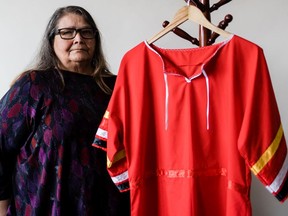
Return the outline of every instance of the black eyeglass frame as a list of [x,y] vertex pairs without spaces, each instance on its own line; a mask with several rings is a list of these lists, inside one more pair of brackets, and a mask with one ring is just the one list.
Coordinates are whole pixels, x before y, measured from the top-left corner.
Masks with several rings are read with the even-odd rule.
[[[72,28],[65,28],[57,29],[55,35],[58,35],[62,38],[60,39],[66,40],[70,40],[75,38],[78,32],[79,32],[80,36],[85,39],[94,39],[96,34],[96,31],[94,29],[86,27],[87,28],[78,28],[80,29]],[[64,37],[63,39],[63,34],[62,36],[61,31],[63,31],[64,30],[72,30],[74,35],[75,36],[66,38]],[[92,34],[93,33],[91,37],[87,37],[82,34],[83,29],[84,30],[92,30]]]

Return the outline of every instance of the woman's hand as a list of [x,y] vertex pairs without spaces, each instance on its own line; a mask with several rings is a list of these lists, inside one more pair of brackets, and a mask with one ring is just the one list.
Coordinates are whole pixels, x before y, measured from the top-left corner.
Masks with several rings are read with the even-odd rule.
[[7,215],[7,211],[9,203],[9,200],[0,200],[0,216],[6,216]]

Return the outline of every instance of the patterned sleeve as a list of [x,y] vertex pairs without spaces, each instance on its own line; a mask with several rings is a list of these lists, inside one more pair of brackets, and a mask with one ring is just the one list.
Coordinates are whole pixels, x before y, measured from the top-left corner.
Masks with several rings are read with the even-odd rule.
[[287,199],[288,189],[288,166],[287,147],[285,139],[278,109],[272,85],[263,51],[259,49],[258,57],[256,65],[256,73],[255,77],[251,76],[247,83],[246,89],[247,89],[246,95],[245,110],[244,116],[238,141],[238,146],[241,153],[251,170],[266,187],[279,201],[283,202]]
[[107,165],[108,171],[113,181],[121,193],[129,190],[129,181],[128,172],[127,161],[124,143],[123,139],[124,131],[124,125],[123,121],[125,114],[125,104],[127,101],[127,96],[124,92],[124,80],[120,69],[116,81],[112,96],[108,105],[107,109],[96,133],[94,143],[93,141],[93,146],[107,151]]
[[31,82],[30,75],[26,74],[19,79],[8,91],[3,97],[0,102],[0,200],[9,198],[10,190],[11,192],[11,179],[12,171],[15,166],[16,160],[16,155],[19,150],[24,144],[27,140],[29,135],[30,126],[33,118],[35,114],[35,109],[33,108],[35,101],[33,98],[33,89],[31,86]]

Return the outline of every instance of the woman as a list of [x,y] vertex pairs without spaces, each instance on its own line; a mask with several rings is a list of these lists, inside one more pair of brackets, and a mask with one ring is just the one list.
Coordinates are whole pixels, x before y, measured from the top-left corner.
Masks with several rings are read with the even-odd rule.
[[35,66],[30,70],[21,74],[0,102],[0,212],[4,215],[70,215],[129,215],[129,194],[120,194],[111,180],[106,170],[106,155],[102,152],[91,146],[97,128],[106,109],[115,80],[115,76],[108,71],[102,50],[99,30],[90,14],[83,8],[76,6],[70,6],[57,9],[52,16],[47,26]]

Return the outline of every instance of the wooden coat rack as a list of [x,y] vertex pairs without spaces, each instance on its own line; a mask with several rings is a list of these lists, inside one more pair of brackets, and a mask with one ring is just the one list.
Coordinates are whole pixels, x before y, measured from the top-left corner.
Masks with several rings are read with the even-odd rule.
[[[172,30],[174,33],[180,37],[189,41],[193,44],[198,46],[201,47],[213,44],[219,35],[214,32],[210,32],[212,31],[202,26],[199,26],[199,37],[198,39],[189,35],[189,34],[180,28],[178,27]],[[205,17],[210,21],[211,21],[211,17],[210,15],[213,11],[217,10],[222,6],[233,0],[221,0],[210,7],[210,1],[208,0],[183,0],[188,4],[193,4],[202,11]],[[233,18],[231,14],[227,14],[221,22],[219,22],[218,27],[224,30],[232,20]],[[166,27],[169,23],[168,21],[164,21],[162,25],[164,27]]]

